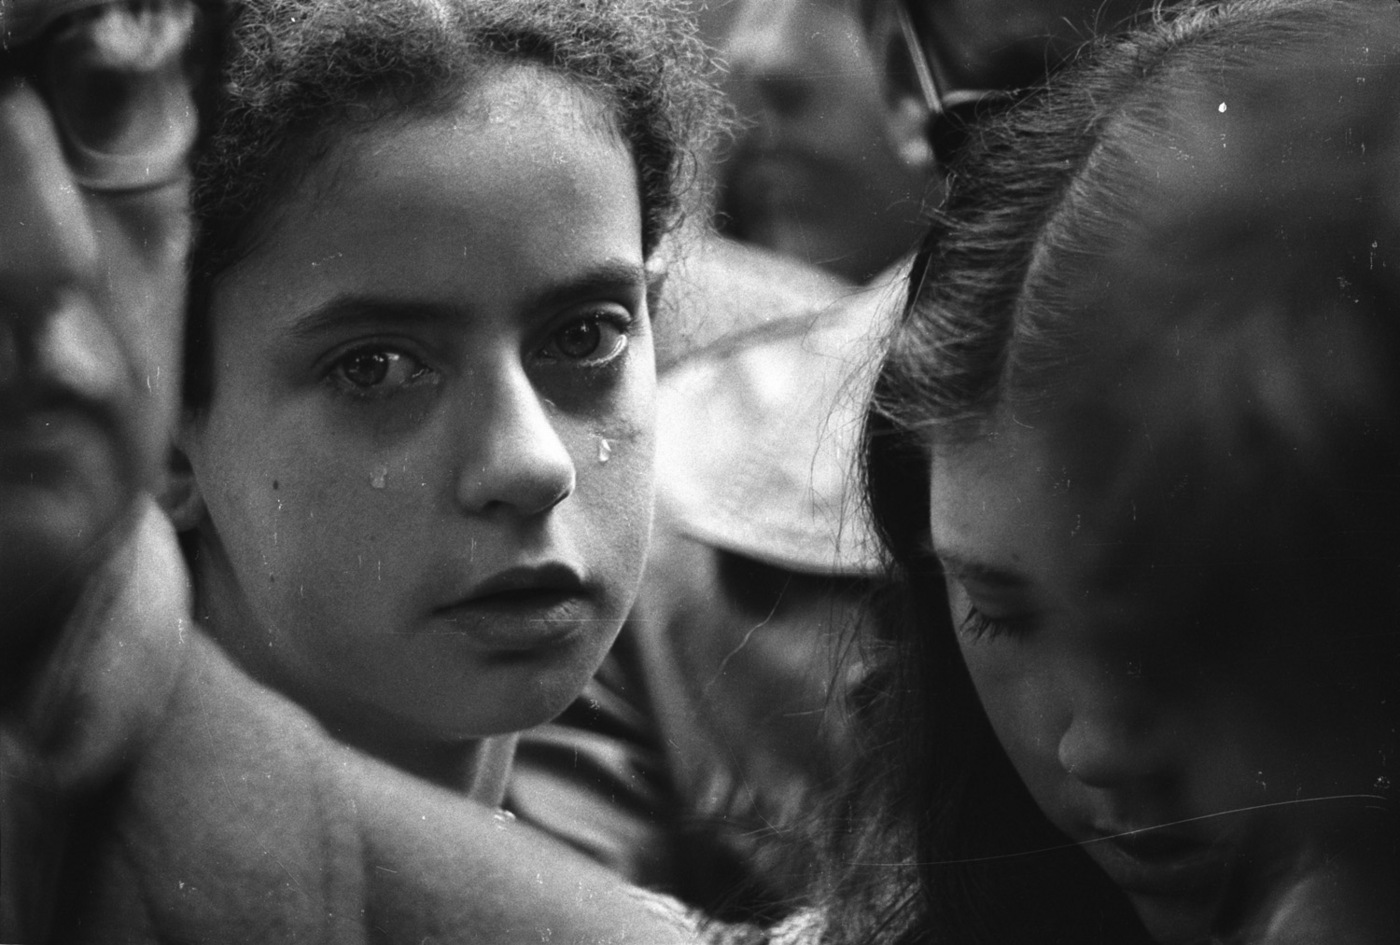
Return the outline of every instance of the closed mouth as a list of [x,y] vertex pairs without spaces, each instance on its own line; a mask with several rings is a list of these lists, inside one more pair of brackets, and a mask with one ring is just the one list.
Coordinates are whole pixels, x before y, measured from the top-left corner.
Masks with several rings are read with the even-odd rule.
[[114,446],[112,435],[118,424],[115,412],[74,397],[37,398],[30,396],[5,396],[0,391],[0,477],[9,481],[42,483],[59,479],[90,462],[98,455],[93,450],[109,453]]
[[518,601],[524,602],[556,596],[570,597],[580,595],[584,590],[584,580],[576,570],[562,563],[549,562],[540,564],[516,566],[504,569],[474,586],[454,605],[496,602],[508,606]]
[[1097,830],[1099,836],[1086,844],[1086,849],[1124,891],[1160,896],[1195,896],[1218,889],[1225,878],[1226,857],[1220,845],[1193,832],[1164,827],[1121,830]]
[[775,182],[794,180],[800,183],[808,182],[812,178],[832,174],[829,163],[816,154],[787,148],[777,149],[755,149],[747,152],[733,162],[731,183],[736,183],[740,186],[759,184],[770,185]]
[[460,599],[436,610],[435,614],[446,627],[442,632],[462,633],[493,652],[527,652],[560,645],[576,634],[586,617],[588,590],[579,573],[565,565],[547,564],[510,568],[496,574],[474,587]]
[[503,590],[471,598],[451,609],[469,609],[474,608],[486,610],[517,611],[547,610],[562,604],[579,596],[579,591],[542,587]]

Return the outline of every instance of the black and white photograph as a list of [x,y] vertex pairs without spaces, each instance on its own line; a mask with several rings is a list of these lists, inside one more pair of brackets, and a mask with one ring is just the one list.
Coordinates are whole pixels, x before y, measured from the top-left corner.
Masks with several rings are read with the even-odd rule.
[[1400,932],[1400,7],[1396,0],[0,0],[0,945],[1396,945]]

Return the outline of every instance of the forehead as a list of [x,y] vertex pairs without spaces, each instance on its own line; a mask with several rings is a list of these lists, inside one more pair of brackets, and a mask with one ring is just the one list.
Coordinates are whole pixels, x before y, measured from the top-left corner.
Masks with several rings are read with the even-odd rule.
[[[1210,551],[1211,534],[1201,527],[1212,504],[1200,500],[1207,492],[1174,469],[1163,477],[1127,467],[1119,444],[1100,450],[1082,450],[1093,434],[1003,416],[973,440],[932,446],[930,471],[930,535],[934,549],[950,571],[977,574],[1017,574],[1030,583],[1067,590],[1152,592],[1161,573],[1183,574],[1220,563]],[[1118,437],[1111,432],[1101,438],[1112,443]]]
[[634,166],[603,105],[589,93],[542,70],[523,67],[498,74],[445,113],[377,123],[367,129],[339,138],[266,224],[252,252],[224,275],[215,294],[216,323],[239,313],[240,324],[290,319],[293,313],[314,311],[341,295],[391,301],[396,308],[453,313],[454,324],[476,324],[475,312],[519,311],[547,285],[569,285],[607,261],[623,264],[634,277],[642,268],[640,199]]
[[930,533],[935,551],[948,564],[973,571],[1018,570],[1033,572],[1058,568],[1066,559],[1056,548],[1074,514],[1068,492],[1053,474],[1051,453],[1044,434],[1000,423],[973,440],[932,446],[930,470]]
[[1232,475],[1225,444],[1186,443],[1163,430],[1160,441],[1142,443],[1092,415],[1076,415],[1074,424],[1034,425],[1003,416],[972,441],[930,446],[929,534],[933,549],[951,576],[990,585],[1033,588],[1077,605],[1181,615],[1228,599],[1231,605],[1273,610],[1286,600],[1300,607],[1317,603],[1310,591],[1325,574],[1339,577],[1333,562],[1319,562],[1316,540],[1327,532],[1310,512],[1310,493],[1302,492],[1282,468],[1261,477]]

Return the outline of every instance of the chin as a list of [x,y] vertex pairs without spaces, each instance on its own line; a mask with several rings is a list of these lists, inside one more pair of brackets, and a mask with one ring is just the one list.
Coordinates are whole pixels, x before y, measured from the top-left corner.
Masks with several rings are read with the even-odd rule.
[[558,716],[578,697],[596,670],[597,661],[571,661],[566,665],[544,668],[531,661],[522,660],[520,665],[500,668],[493,674],[494,678],[462,683],[463,691],[471,694],[471,701],[461,707],[453,719],[439,719],[438,731],[451,732],[455,738],[479,738],[519,732],[550,722]]
[[76,594],[85,579],[101,564],[111,544],[112,535],[126,508],[114,499],[69,490],[12,488],[5,486],[0,489],[0,587],[5,603],[23,604],[24,599],[45,596],[62,596],[65,591]]

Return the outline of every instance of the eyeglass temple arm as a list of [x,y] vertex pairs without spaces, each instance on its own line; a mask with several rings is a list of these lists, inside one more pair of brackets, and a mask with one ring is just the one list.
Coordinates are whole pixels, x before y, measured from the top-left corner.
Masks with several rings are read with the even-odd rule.
[[944,110],[943,93],[947,82],[940,82],[934,71],[917,30],[906,6],[901,0],[896,0],[893,4],[897,24],[913,63],[916,78],[926,106],[932,114],[939,114]]
[[931,114],[940,115],[949,109],[970,102],[974,102],[995,94],[984,90],[951,91],[949,82],[936,58],[929,55],[914,23],[904,0],[897,0],[892,4],[896,21],[913,63],[916,77],[926,106]]

